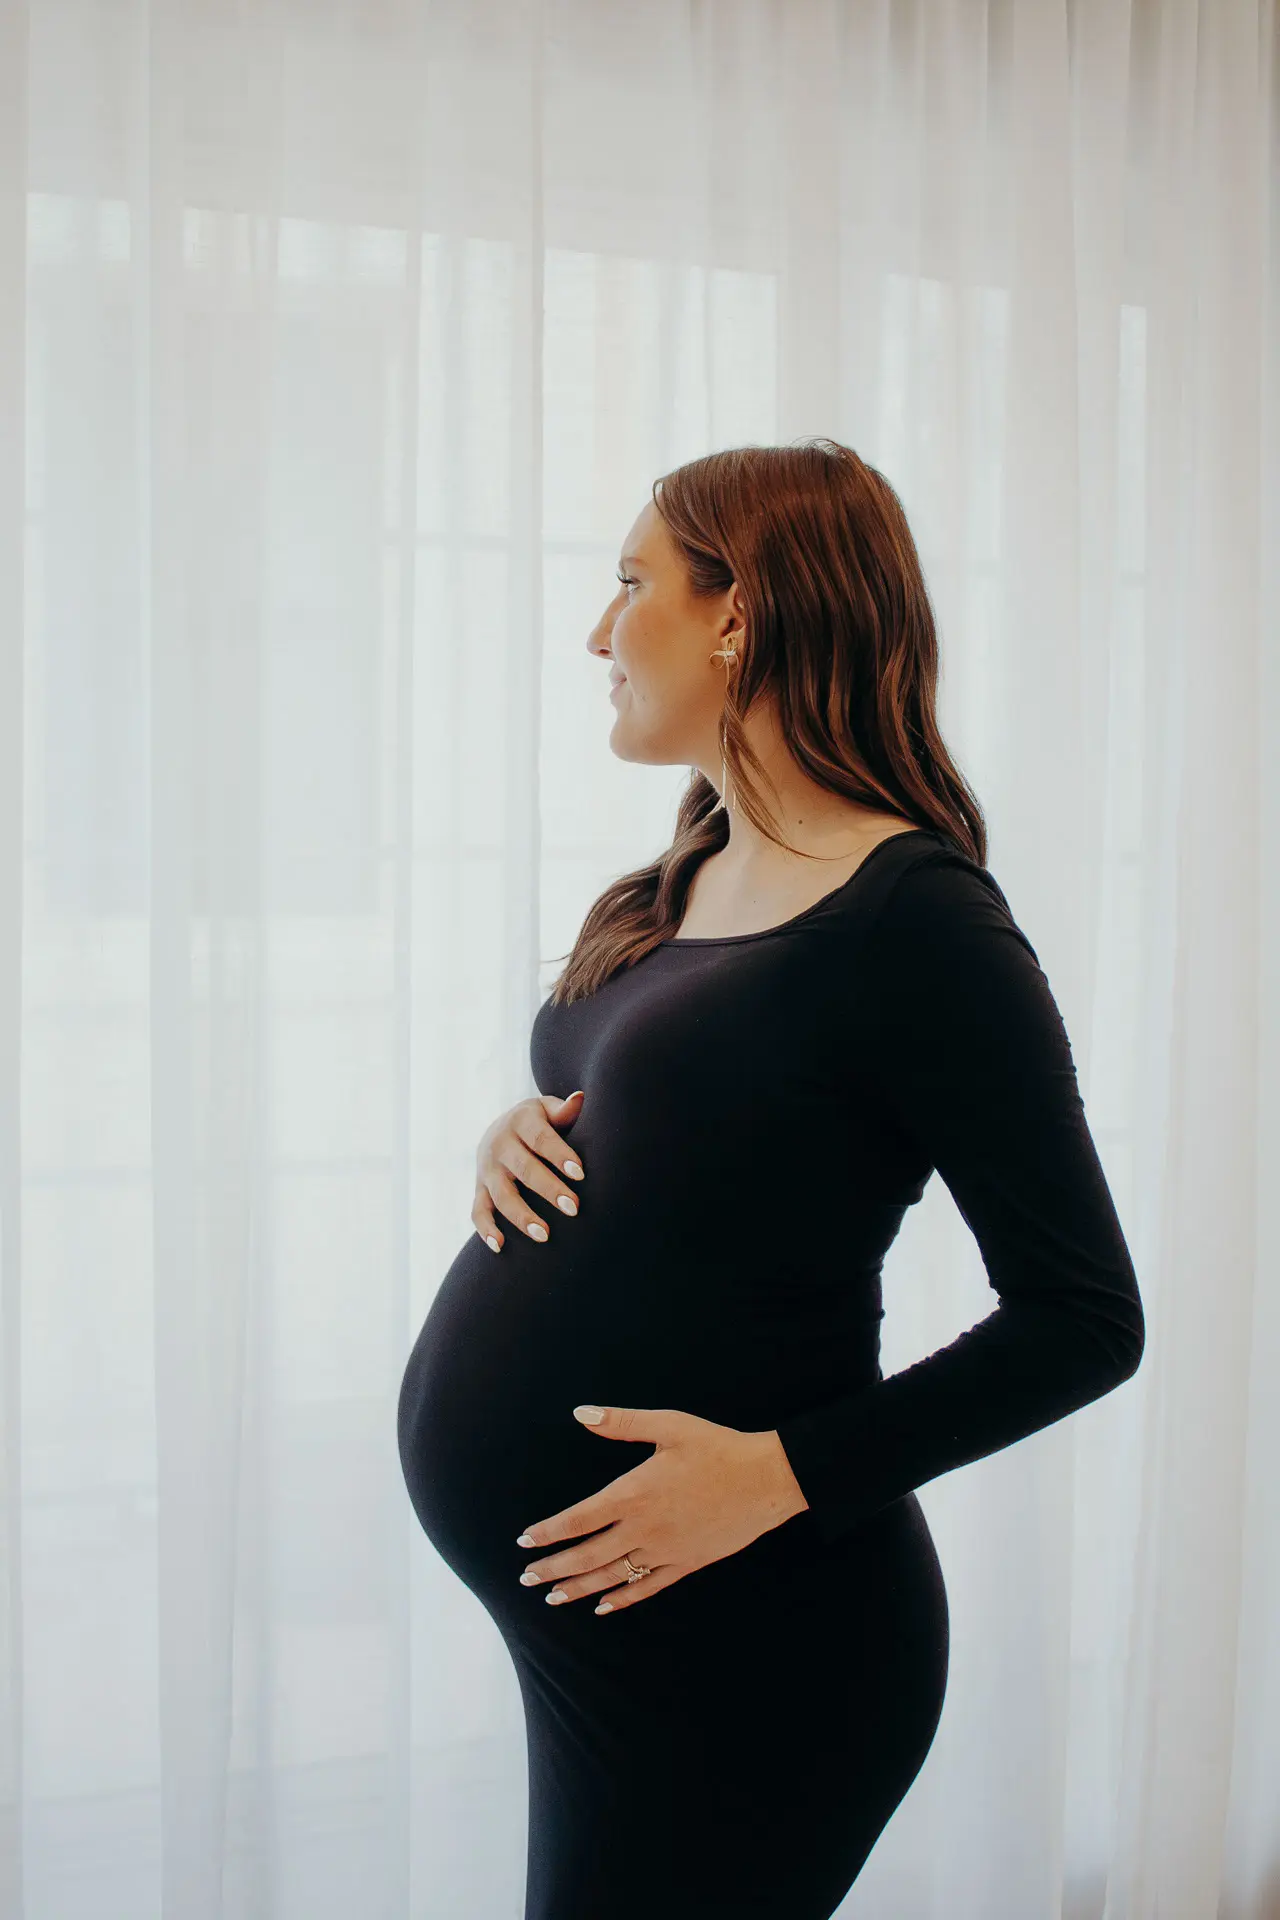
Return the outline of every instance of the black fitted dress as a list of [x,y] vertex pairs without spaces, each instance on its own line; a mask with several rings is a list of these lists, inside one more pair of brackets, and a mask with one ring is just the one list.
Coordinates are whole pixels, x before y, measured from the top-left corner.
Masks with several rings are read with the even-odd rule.
[[[398,1406],[399,1451],[411,1500],[431,1543],[492,1616],[515,1664],[527,1722],[529,1798],[526,1920],[829,1919],[921,1767],[939,1724],[948,1671],[948,1610],[941,1569],[914,1488],[1050,1424],[1127,1380],[1141,1360],[1145,1329],[1135,1273],[1085,1117],[1069,1042],[1048,982],[995,880],[938,832],[913,828],[879,843],[845,883],[787,922],[757,934],[669,940],[576,1005],[542,1004],[531,1029],[531,1067],[541,1092],[585,1091],[580,1117],[562,1131],[585,1165],[576,1218],[527,1192],[551,1236],[541,1245],[508,1222],[500,1255],[473,1233],[446,1272],[409,1359]],[[684,1410],[743,1431],[776,1429],[809,1507],[739,1551],[612,1615],[595,1615],[596,1594],[553,1608],[517,1577],[530,1560],[564,1548],[520,1549],[517,1534],[620,1477],[654,1449],[595,1436],[571,1415],[578,1403]],[[936,1168],[974,1234],[999,1305],[947,1346],[887,1379],[878,1365],[883,1257]]]

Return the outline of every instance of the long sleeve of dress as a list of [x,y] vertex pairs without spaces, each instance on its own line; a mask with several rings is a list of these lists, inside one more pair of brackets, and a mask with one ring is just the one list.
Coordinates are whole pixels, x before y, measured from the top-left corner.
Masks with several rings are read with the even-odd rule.
[[901,872],[867,935],[857,969],[858,1036],[878,1113],[919,1149],[919,1160],[940,1173],[978,1244],[998,1305],[985,1319],[930,1356],[857,1392],[781,1420],[776,1431],[823,1538],[830,1543],[855,1522],[939,1475],[1001,1449],[1106,1394],[1135,1373],[1144,1351],[1144,1318],[1133,1265],[1086,1120],[1068,1037],[1045,975],[993,877],[955,853],[943,850]]

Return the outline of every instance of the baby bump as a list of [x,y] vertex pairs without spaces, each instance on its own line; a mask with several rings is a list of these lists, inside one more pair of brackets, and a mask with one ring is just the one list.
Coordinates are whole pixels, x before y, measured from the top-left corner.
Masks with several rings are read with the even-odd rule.
[[[512,1232],[496,1257],[475,1234],[463,1245],[440,1284],[406,1365],[397,1413],[403,1473],[420,1522],[440,1553],[468,1583],[478,1588],[490,1574],[505,1582],[520,1553],[513,1540],[524,1527],[581,1500],[652,1456],[651,1444],[605,1440],[573,1419],[573,1406],[586,1402],[639,1407],[674,1407],[744,1431],[772,1427],[785,1412],[822,1401],[854,1381],[836,1356],[850,1348],[800,1317],[780,1329],[776,1286],[766,1286],[743,1251],[692,1261],[651,1238],[582,1230],[577,1222],[542,1246]],[[807,1538],[804,1525],[788,1531]]]
[[497,1257],[474,1235],[448,1268],[414,1344],[402,1379],[398,1411],[398,1437],[404,1476],[420,1522],[440,1552],[469,1583],[477,1586],[495,1566],[505,1571],[521,1557],[514,1538],[524,1527],[590,1494],[651,1455],[652,1446],[605,1442],[573,1419],[573,1406],[601,1398],[624,1404],[621,1389],[643,1379],[644,1317],[616,1269],[571,1250],[522,1242],[513,1232]]

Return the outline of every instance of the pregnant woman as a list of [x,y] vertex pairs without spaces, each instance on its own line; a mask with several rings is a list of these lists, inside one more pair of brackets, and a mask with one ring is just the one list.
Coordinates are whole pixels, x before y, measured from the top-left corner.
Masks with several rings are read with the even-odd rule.
[[[661,478],[624,544],[619,589],[587,643],[611,667],[614,753],[627,761],[691,766],[671,847],[600,895],[531,1031],[536,1097],[520,1102],[484,1136],[471,1236],[444,1276],[406,1367],[399,1404],[400,1457],[415,1510],[432,1543],[495,1621],[517,1670],[529,1738],[528,1920],[830,1920],[925,1760],[939,1723],[948,1673],[948,1607],[940,1566],[914,1488],[1062,1419],[1131,1377],[1143,1356],[1144,1319],[1133,1266],[1088,1127],[1067,1035],[1045,974],[986,863],[986,826],[938,731],[936,631],[914,543],[895,492],[847,447],[825,442],[718,452]],[[886,1379],[878,1365],[882,1261],[936,1169],[976,1238],[998,1305],[950,1344]]]

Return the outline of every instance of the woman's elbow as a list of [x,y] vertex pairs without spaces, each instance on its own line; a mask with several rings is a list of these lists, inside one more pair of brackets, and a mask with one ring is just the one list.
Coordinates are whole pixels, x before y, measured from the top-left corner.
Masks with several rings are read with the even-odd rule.
[[1132,1304],[1132,1310],[1124,1322],[1118,1342],[1118,1366],[1116,1385],[1130,1379],[1137,1371],[1144,1355],[1146,1340],[1145,1315],[1140,1301],[1135,1293]]

